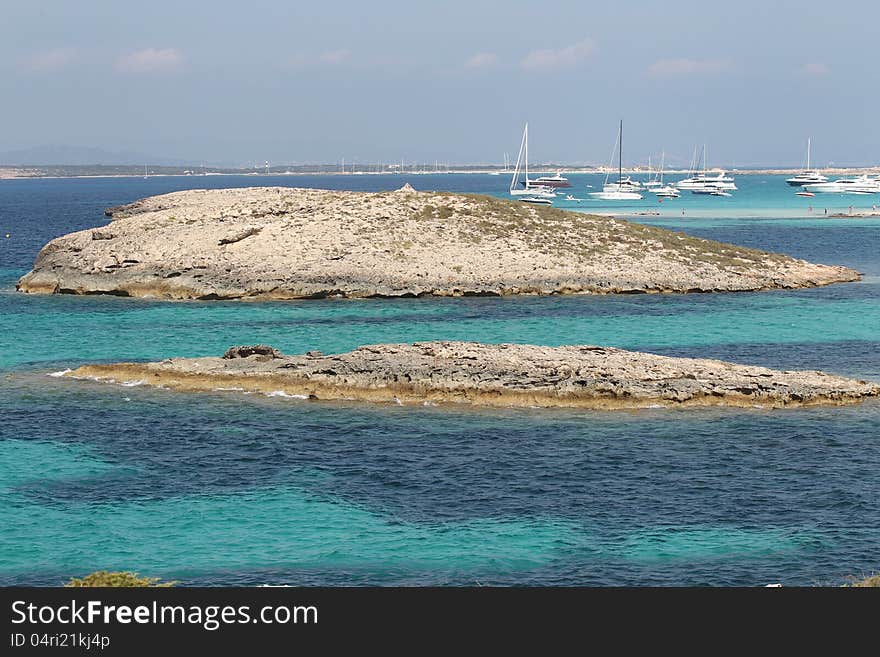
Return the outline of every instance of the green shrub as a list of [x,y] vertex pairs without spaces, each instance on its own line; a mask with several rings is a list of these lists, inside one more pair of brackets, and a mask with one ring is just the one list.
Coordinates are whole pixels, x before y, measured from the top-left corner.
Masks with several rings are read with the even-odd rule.
[[80,578],[72,578],[63,586],[68,587],[171,587],[177,582],[170,582],[160,583],[157,577],[140,577],[137,573],[124,571],[117,572],[97,571]]

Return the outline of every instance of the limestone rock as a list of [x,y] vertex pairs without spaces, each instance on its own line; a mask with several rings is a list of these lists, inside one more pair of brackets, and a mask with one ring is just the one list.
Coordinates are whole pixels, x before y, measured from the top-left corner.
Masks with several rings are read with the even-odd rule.
[[706,405],[775,407],[851,403],[880,395],[880,384],[841,377],[814,371],[782,371],[705,359],[674,358],[607,347],[587,346],[548,347],[512,344],[488,344],[443,341],[408,344],[387,344],[364,346],[347,353],[327,356],[312,351],[305,355],[285,356],[264,345],[231,348],[224,357],[180,358],[153,363],[127,363],[85,366],[66,374],[72,377],[119,381],[135,380],[193,392],[222,389],[269,393],[279,391],[304,398],[410,403],[463,403],[497,406],[574,407],[615,409],[655,406],[702,406]]
[[415,191],[408,185],[396,192],[372,193],[283,188],[257,188],[183,191],[145,199],[112,209],[114,219],[108,227],[77,232],[54,239],[41,250],[31,271],[18,282],[19,291],[35,293],[111,294],[172,299],[281,299],[339,297],[393,297],[546,294],[578,294],[737,291],[806,287],[859,279],[859,272],[844,267],[815,264],[785,256],[698,238],[636,223],[482,196]]

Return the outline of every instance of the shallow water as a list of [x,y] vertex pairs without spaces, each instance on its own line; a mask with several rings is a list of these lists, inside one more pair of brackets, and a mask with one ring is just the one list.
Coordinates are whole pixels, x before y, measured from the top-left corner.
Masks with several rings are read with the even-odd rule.
[[[703,409],[620,412],[372,406],[226,393],[195,395],[59,379],[45,375],[85,362],[216,354],[234,343],[265,341],[288,352],[346,350],[365,343],[443,339],[549,344],[605,344],[684,356],[706,356],[784,368],[818,369],[880,381],[880,221],[811,219],[779,177],[737,177],[742,191],[731,199],[683,199],[680,208],[638,220],[721,240],[856,268],[866,275],[862,282],[808,290],[751,294],[322,301],[265,303],[203,302],[170,303],[110,297],[33,297],[14,293],[14,283],[52,236],[104,223],[103,207],[185,187],[264,184],[265,177],[182,178],[0,181],[0,246],[0,554],[0,584],[50,584],[100,568],[122,568],[198,584],[699,584],[832,583],[878,568],[880,468],[880,404],[775,411]],[[501,176],[417,176],[271,177],[270,184],[364,189],[397,188],[408,178],[415,187],[503,193],[508,181]]]

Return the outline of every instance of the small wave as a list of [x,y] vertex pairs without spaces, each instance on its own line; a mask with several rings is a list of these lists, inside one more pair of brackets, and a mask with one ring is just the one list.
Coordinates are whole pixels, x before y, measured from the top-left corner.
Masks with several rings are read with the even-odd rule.
[[308,399],[308,395],[289,394],[281,390],[277,390],[266,393],[266,396],[273,397],[280,397],[300,399]]
[[59,371],[53,372],[47,374],[47,376],[58,378],[65,376],[68,373],[72,371],[70,368]]
[[143,385],[147,382],[144,380],[134,380],[132,381],[124,381],[119,384],[125,387],[133,387]]

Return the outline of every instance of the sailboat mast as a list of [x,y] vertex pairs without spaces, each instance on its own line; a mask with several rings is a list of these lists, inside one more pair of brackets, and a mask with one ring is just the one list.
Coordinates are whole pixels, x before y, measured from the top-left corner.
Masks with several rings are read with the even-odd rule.
[[[510,185],[510,191],[512,195],[517,188],[521,162],[523,162],[524,154],[527,163],[527,148],[528,122],[525,125],[516,163]],[[527,182],[523,184],[527,189]]]
[[622,179],[622,120],[621,118],[619,128],[619,136],[618,141],[619,139],[619,169],[618,184]]
[[808,172],[810,170],[811,156],[811,138],[808,137],[807,161],[807,168]]

